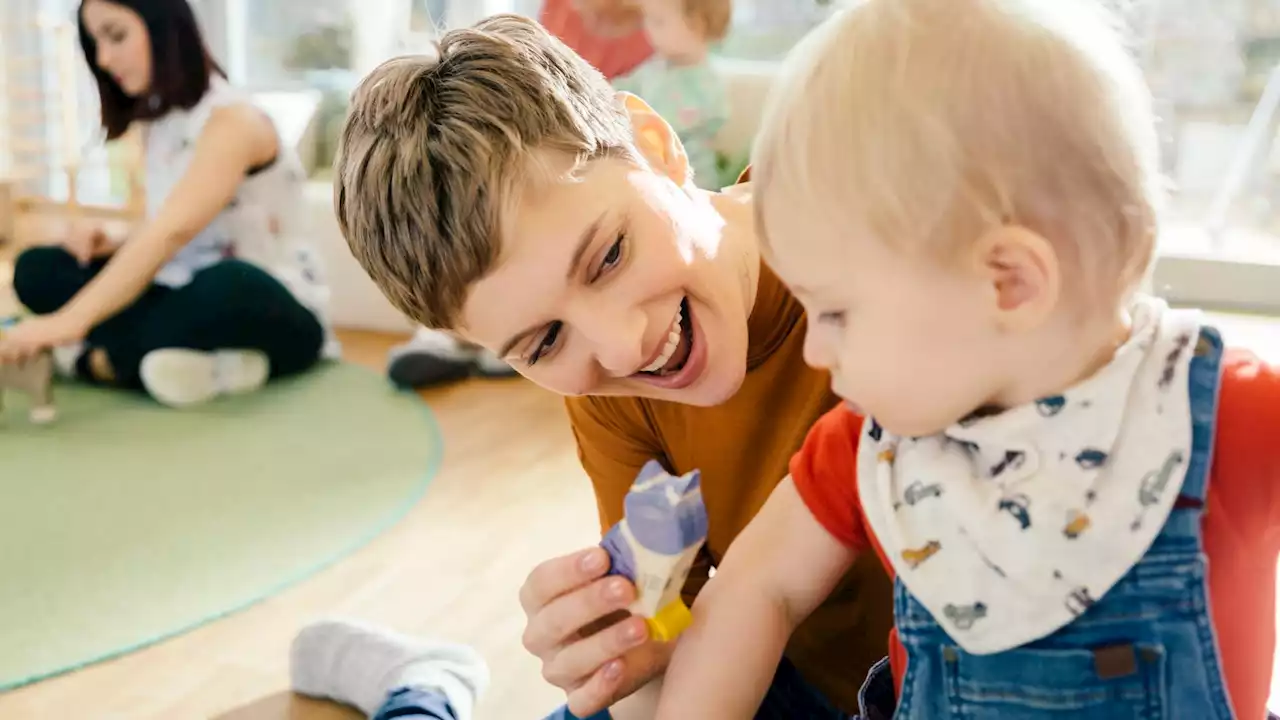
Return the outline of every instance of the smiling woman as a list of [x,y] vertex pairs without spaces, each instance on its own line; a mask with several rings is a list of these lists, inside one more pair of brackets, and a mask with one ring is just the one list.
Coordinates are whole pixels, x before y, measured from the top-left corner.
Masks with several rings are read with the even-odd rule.
[[[639,469],[655,458],[672,474],[699,470],[710,521],[707,550],[693,568],[686,596],[695,595],[734,539],[787,473],[788,461],[817,417],[837,403],[826,374],[805,366],[803,308],[759,260],[749,184],[724,193],[703,191],[693,184],[685,151],[671,127],[638,97],[615,94],[600,73],[526,17],[499,16],[443,36],[437,56],[391,60],[366,77],[354,95],[334,170],[338,219],[355,257],[398,309],[428,327],[450,330],[503,354],[525,377],[565,396],[582,463],[594,486],[603,530],[622,518],[624,497]],[[647,640],[642,620],[614,614],[629,605],[635,589],[610,576],[597,548],[546,561],[531,573],[520,599],[529,619],[524,644],[542,661],[544,677],[568,692],[570,710],[581,717],[606,707],[652,717],[647,694],[629,695],[664,670],[670,646]],[[875,561],[856,564],[828,599],[799,629],[760,717],[830,717],[857,712],[857,685],[884,651],[880,633],[890,629],[890,585]]]
[[326,291],[309,241],[297,228],[303,173],[297,157],[282,144],[271,120],[230,87],[208,52],[187,0],[82,0],[78,15],[80,43],[99,90],[103,130],[112,140],[136,124],[145,127],[146,220],[130,238],[110,238],[105,227],[85,226],[71,233],[58,246],[30,248],[16,259],[13,282],[18,299],[39,317],[23,322],[0,340],[0,364],[52,349],[63,372],[100,384],[145,390],[161,402],[176,406],[196,405],[221,395],[256,390],[270,378],[299,373],[315,365],[326,342]]

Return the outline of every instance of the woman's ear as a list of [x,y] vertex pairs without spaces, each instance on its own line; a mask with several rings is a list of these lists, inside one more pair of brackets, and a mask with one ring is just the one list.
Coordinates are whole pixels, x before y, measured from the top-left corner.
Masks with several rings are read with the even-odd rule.
[[636,95],[626,92],[619,92],[618,97],[630,117],[635,145],[652,168],[666,176],[678,185],[683,186],[690,182],[690,169],[687,154],[675,130],[643,100]]

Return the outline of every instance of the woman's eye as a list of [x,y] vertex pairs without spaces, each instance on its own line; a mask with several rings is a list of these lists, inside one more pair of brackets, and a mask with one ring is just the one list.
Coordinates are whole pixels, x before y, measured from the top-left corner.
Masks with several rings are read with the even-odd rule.
[[610,269],[621,262],[623,250],[623,244],[626,238],[625,234],[619,234],[616,240],[610,247],[601,261],[600,270],[601,273]]
[[527,361],[530,366],[534,365],[543,357],[554,349],[556,345],[562,328],[562,324],[559,320],[550,325],[542,340],[537,348]]
[[818,322],[822,324],[843,325],[845,320],[845,312],[823,312],[818,315]]

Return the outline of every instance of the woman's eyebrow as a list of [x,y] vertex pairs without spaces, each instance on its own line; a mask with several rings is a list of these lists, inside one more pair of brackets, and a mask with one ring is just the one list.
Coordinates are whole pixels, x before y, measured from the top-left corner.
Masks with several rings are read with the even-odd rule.
[[[608,213],[602,212],[583,230],[576,245],[566,272],[566,281],[572,282],[573,278],[579,274],[581,265],[597,235],[598,235]],[[522,330],[503,344],[499,353],[499,357],[506,357],[517,346],[523,342],[531,335],[540,330],[543,326],[539,325]]]
[[571,281],[578,274],[581,263],[604,222],[607,212],[602,212],[585,228],[580,237],[576,246],[566,273],[566,280]]

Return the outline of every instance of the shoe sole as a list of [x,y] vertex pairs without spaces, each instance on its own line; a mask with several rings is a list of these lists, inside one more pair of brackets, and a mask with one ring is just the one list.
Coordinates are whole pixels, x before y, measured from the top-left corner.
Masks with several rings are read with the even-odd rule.
[[144,356],[140,368],[140,375],[145,389],[156,400],[171,407],[180,408],[202,404],[222,395],[242,394],[257,390],[264,385],[269,375],[269,361],[263,352],[248,350],[227,350],[207,352],[188,349],[173,348],[153,351]]

